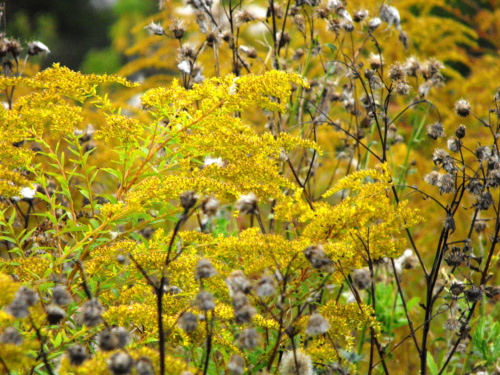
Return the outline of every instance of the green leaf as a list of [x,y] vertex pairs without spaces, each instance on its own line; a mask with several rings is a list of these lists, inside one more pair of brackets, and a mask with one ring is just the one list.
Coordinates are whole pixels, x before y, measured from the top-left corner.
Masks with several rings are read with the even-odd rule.
[[427,359],[428,359],[427,362],[431,375],[438,375],[439,371],[437,366],[431,354],[431,353],[428,352]]

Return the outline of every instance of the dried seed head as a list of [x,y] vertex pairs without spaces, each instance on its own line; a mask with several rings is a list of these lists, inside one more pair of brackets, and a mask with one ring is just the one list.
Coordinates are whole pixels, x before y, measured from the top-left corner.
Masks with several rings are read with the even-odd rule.
[[181,204],[185,211],[187,211],[193,207],[196,203],[198,198],[194,191],[186,191],[180,195],[180,200]]
[[133,358],[126,352],[116,352],[109,358],[108,362],[108,366],[110,370],[113,374],[119,375],[123,375],[131,373],[134,363]]
[[126,258],[123,254],[119,254],[116,259],[119,264],[125,264],[126,260]]
[[169,28],[173,33],[175,38],[178,39],[182,39],[186,30],[186,24],[185,20],[175,19]]
[[250,12],[249,10],[245,9],[242,10],[237,12],[236,12],[234,16],[235,24],[239,28],[242,24],[251,22],[255,20],[256,19],[255,15]]
[[37,41],[33,41],[28,44],[28,48],[27,51],[28,55],[34,56],[37,55],[42,54],[46,54],[51,53],[49,49],[46,45],[41,42]]
[[381,8],[380,11],[380,17],[382,21],[387,22],[389,27],[393,25],[394,24],[396,28],[396,29],[401,30],[401,21],[399,11],[395,7],[384,4]]
[[250,282],[241,270],[234,270],[230,275],[225,281],[229,288],[231,295],[236,294],[238,292],[249,293],[252,287]]
[[465,137],[466,133],[466,129],[465,125],[460,125],[457,129],[455,133],[457,137],[457,138],[461,139]]
[[375,90],[381,89],[384,88],[384,84],[383,83],[378,76],[374,75],[369,79],[369,84],[372,89]]
[[258,282],[257,281],[257,285],[255,289],[256,294],[261,298],[264,298],[275,294],[276,290],[273,278],[270,276],[265,275],[267,276],[262,276]]
[[195,299],[194,304],[199,310],[208,311],[208,310],[212,310],[215,308],[215,304],[213,295],[209,292],[205,291],[200,291],[197,295]]
[[80,313],[79,320],[82,323],[90,327],[93,327],[101,323],[102,318],[102,314],[104,311],[104,309],[100,302],[94,298],[87,301],[80,307],[79,312]]
[[395,82],[394,87],[394,91],[397,95],[402,96],[404,96],[409,95],[409,94],[411,90],[411,86],[404,80],[399,80]]
[[117,337],[118,341],[118,348],[123,348],[127,346],[130,342],[131,336],[130,338],[130,334],[126,328],[117,326],[112,328],[111,332]]
[[60,306],[69,305],[67,304],[71,303],[71,298],[66,289],[63,285],[56,285],[52,290],[52,302]]
[[470,288],[464,291],[465,296],[466,300],[470,303],[476,303],[481,301],[483,297],[484,292],[479,286],[473,285]]
[[353,17],[353,21],[356,22],[361,22],[367,18],[369,14],[368,10],[362,9],[364,10],[359,10],[354,13]]
[[258,335],[254,328],[248,328],[243,330],[242,330],[237,340],[237,344],[240,349],[253,349],[258,343]]
[[65,311],[58,306],[56,305],[47,305],[46,308],[47,318],[48,322],[52,325],[58,324],[66,315]]
[[363,268],[362,269],[358,269],[353,271],[352,274],[353,283],[357,290],[365,290],[369,288],[371,284],[372,280],[371,279],[370,273],[367,269]]
[[178,321],[178,324],[181,329],[188,333],[193,332],[198,326],[198,321],[195,315],[191,312],[184,312]]
[[167,295],[176,295],[183,292],[183,291],[180,287],[173,285],[164,285],[164,293]]
[[470,192],[472,194],[478,196],[483,192],[484,188],[484,186],[478,178],[473,178],[468,184],[466,187],[466,190]]
[[313,368],[311,358],[306,354],[300,350],[295,350],[295,355],[293,351],[287,351],[283,356],[282,361],[280,367],[280,373],[283,375],[314,375]]
[[455,105],[455,110],[457,114],[461,117],[468,117],[471,111],[471,108],[469,102],[463,99],[461,99],[457,101]]
[[421,65],[418,59],[417,58],[412,56],[407,59],[404,65],[405,70],[407,75],[411,77],[417,77],[421,71]]
[[258,209],[257,202],[257,198],[254,193],[250,193],[246,195],[242,195],[236,204],[236,209],[240,211],[242,214],[246,214],[248,215],[257,213],[257,207]]
[[21,345],[23,341],[23,339],[18,332],[17,328],[12,327],[8,327],[6,328],[5,328],[0,336],[0,343],[7,344]]
[[457,138],[449,138],[447,142],[448,149],[452,152],[459,152],[462,145],[462,141]]
[[151,22],[151,23],[145,27],[144,28],[144,29],[150,30],[150,32],[156,35],[161,35],[159,36],[165,35],[165,33],[164,29],[159,23],[157,24],[152,21]]
[[409,47],[409,37],[407,33],[401,30],[399,35],[399,39],[402,43],[406,51]]
[[449,266],[457,267],[461,265],[465,260],[465,257],[460,247],[454,246],[453,246],[445,260]]
[[150,358],[143,356],[145,357],[141,357],[137,360],[135,365],[137,374],[140,375],[154,375],[155,373],[154,369],[153,364]]
[[250,323],[256,313],[255,309],[250,303],[250,302],[245,294],[241,292],[237,292],[233,297],[233,304],[235,316],[235,320],[237,324]]
[[329,330],[330,326],[330,323],[323,316],[318,313],[313,313],[315,314],[310,315],[307,327],[306,328],[306,334],[313,336],[320,335],[325,333]]
[[424,176],[424,181],[433,186],[437,186],[439,182],[440,178],[440,173],[436,171],[433,171],[428,174]]
[[257,58],[258,54],[256,49],[254,47],[241,45],[239,48],[242,52],[246,54],[249,58],[253,58],[251,59]]
[[21,43],[13,39],[9,39],[5,41],[5,48],[17,61],[17,59],[20,54],[22,50]]
[[494,203],[493,198],[490,192],[488,191],[484,191],[480,196],[476,204],[478,210],[484,210],[484,211],[488,210],[490,206]]
[[73,345],[67,349],[67,355],[69,358],[71,365],[78,366],[82,364],[88,357],[88,356],[84,347],[80,345]]
[[438,121],[432,124],[428,125],[427,129],[427,133],[429,137],[435,140],[441,137],[445,137],[444,128],[442,123]]
[[450,294],[453,296],[451,297],[456,299],[465,289],[465,285],[463,282],[457,281],[452,281],[451,285],[450,286]]
[[480,161],[484,161],[491,156],[491,152],[489,147],[487,146],[477,146],[475,152],[475,154]]
[[234,354],[228,363],[227,367],[229,371],[230,371],[232,375],[242,375],[244,372],[245,363],[243,358],[240,355]]
[[34,305],[39,301],[39,297],[37,293],[27,287],[23,286],[17,292],[15,298],[12,302],[7,308],[7,312],[16,318],[23,318],[28,316],[29,312],[28,308]]
[[325,256],[325,253],[322,245],[312,245],[307,247],[304,251],[304,255],[314,268],[318,269],[327,266],[333,266],[333,261]]
[[371,19],[370,20],[368,24],[369,26],[369,30],[372,32],[378,28],[381,25],[382,21],[379,17],[375,17]]
[[203,258],[198,261],[195,270],[195,280],[213,277],[217,274],[217,271],[213,266],[210,260]]
[[98,337],[97,341],[100,349],[104,351],[111,351],[118,348],[118,337],[110,330],[106,329],[106,330],[101,331]]
[[447,216],[444,222],[444,226],[445,230],[449,230],[451,234],[452,233],[455,231],[456,227],[455,221],[453,217],[454,216],[448,215]]
[[319,18],[324,19],[328,19],[331,13],[331,9],[326,5],[325,4],[321,4],[316,8],[315,13],[316,17]]
[[406,72],[404,67],[401,63],[397,62],[393,63],[395,64],[392,64],[389,70],[389,76],[392,81],[394,81],[401,80],[405,78]]

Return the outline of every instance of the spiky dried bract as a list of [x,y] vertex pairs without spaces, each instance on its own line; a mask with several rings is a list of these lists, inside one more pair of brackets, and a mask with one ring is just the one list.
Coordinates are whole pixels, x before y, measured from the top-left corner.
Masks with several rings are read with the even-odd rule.
[[455,110],[458,116],[459,115],[461,117],[468,117],[471,111],[471,108],[469,102],[464,99],[461,99],[457,101],[455,105]]

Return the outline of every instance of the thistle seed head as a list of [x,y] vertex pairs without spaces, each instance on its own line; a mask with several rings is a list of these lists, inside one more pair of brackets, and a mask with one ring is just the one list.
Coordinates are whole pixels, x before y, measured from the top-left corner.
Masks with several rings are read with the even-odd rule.
[[198,326],[198,321],[195,315],[191,312],[184,312],[178,321],[178,324],[181,329],[188,333],[193,332]]
[[288,351],[283,355],[282,362],[280,366],[280,373],[283,375],[314,375],[313,369],[312,362],[310,357],[300,350],[295,350],[295,355],[293,351]]
[[256,345],[257,347],[258,335],[254,328],[248,328],[243,330],[242,330],[237,340],[237,344],[240,349],[253,349]]
[[66,316],[66,312],[58,306],[56,305],[49,305],[47,306],[46,307],[47,319],[49,323],[49,324],[53,325],[57,324]]
[[153,364],[150,358],[146,357],[142,357],[137,360],[136,365],[136,370],[138,375],[154,375],[155,373],[154,369]]
[[215,304],[213,295],[209,292],[205,291],[200,291],[202,292],[199,292],[195,299],[194,304],[199,310],[205,311],[212,310],[215,308]]
[[116,352],[109,358],[108,362],[108,366],[111,372],[116,375],[123,375],[131,373],[134,363],[133,358],[126,352]]
[[5,328],[0,336],[0,343],[7,344],[21,345],[23,341],[23,339],[18,332],[17,328],[12,327],[8,327],[6,328]]
[[215,276],[217,273],[217,271],[213,266],[210,260],[205,258],[199,260],[196,266],[195,271],[195,280],[209,278]]
[[261,298],[269,297],[270,296],[275,294],[276,290],[273,278],[270,276],[262,276],[257,283],[257,285],[255,289],[256,294]]
[[471,108],[469,102],[464,99],[461,99],[457,101],[455,105],[455,112],[461,117],[467,117],[469,116],[471,112]]
[[73,345],[67,349],[67,353],[66,353],[69,358],[71,365],[78,366],[82,364],[88,357],[88,356],[84,347],[80,345]]
[[62,285],[56,285],[52,290],[52,302],[60,306],[68,305],[71,301],[71,297],[64,286]]
[[313,313],[315,314],[310,315],[307,327],[306,328],[306,334],[313,336],[320,335],[325,333],[329,330],[330,326],[330,325],[329,321],[324,318],[323,316],[318,313]]
[[239,355],[235,354],[236,355],[233,355],[228,363],[227,367],[229,371],[230,371],[232,375],[242,375],[244,372],[245,363],[243,358]]
[[444,128],[442,123],[438,121],[427,126],[427,133],[429,137],[435,140],[439,138],[445,137]]

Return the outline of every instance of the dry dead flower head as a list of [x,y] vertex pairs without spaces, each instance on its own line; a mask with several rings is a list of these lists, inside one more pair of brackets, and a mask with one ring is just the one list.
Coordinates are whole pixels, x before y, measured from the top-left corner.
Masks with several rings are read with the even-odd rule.
[[228,363],[227,367],[229,371],[230,371],[232,375],[242,375],[244,372],[245,362],[243,358],[239,355],[235,354],[233,355],[232,355],[230,360]]
[[145,27],[144,28],[144,29],[150,30],[150,32],[156,35],[161,35],[159,36],[165,35],[165,33],[164,29],[159,23],[157,24],[152,21],[151,22],[151,23]]
[[448,139],[447,143],[448,149],[452,152],[459,152],[462,145],[462,141],[457,138],[454,138],[452,137]]
[[66,316],[66,312],[58,306],[56,305],[47,305],[46,307],[47,319],[49,323],[49,324],[53,325],[57,324]]
[[469,102],[464,99],[461,99],[457,101],[454,108],[458,116],[459,115],[461,117],[467,117],[470,115],[471,109]]
[[369,14],[368,10],[364,9],[363,9],[355,12],[354,11],[353,17],[353,21],[356,22],[361,22],[365,20],[368,16]]
[[72,346],[68,348],[66,353],[70,361],[71,365],[78,366],[82,364],[88,357],[87,353],[84,347],[80,345],[77,344]]
[[196,280],[213,277],[217,274],[217,271],[213,266],[210,260],[205,258],[198,260],[196,267],[195,268],[195,280]]
[[209,292],[205,291],[200,291],[197,295],[195,299],[194,304],[198,309],[204,311],[213,310],[215,307],[215,303],[213,295]]
[[247,328],[247,329],[242,330],[237,340],[237,344],[240,349],[253,349],[258,343],[258,335],[255,329],[251,328]]
[[169,26],[170,31],[172,31],[174,38],[178,39],[182,39],[186,30],[186,20],[174,19],[173,23]]
[[419,61],[416,57],[413,56],[408,58],[405,62],[404,67],[407,75],[411,77],[416,77],[420,74],[421,70],[421,65]]
[[6,344],[21,345],[23,341],[23,339],[16,328],[12,327],[9,327],[5,328],[0,336],[0,343]]
[[272,277],[267,275],[263,275],[259,280],[256,285],[255,290],[256,294],[261,298],[269,297],[270,296],[275,294],[276,290],[274,281]]
[[369,288],[371,284],[372,280],[371,279],[370,273],[367,269],[363,268],[359,269],[357,269],[352,272],[352,277],[353,283],[356,289],[361,290],[365,290]]
[[41,54],[46,54],[51,53],[49,49],[46,45],[39,41],[33,41],[28,44],[28,48],[27,51],[28,55],[33,56]]
[[150,358],[146,357],[140,357],[136,362],[136,366],[135,364],[136,370],[138,375],[153,375],[155,374],[155,370],[153,366],[153,364]]
[[183,330],[188,333],[193,332],[198,326],[198,321],[196,316],[191,312],[184,312],[181,316],[178,321],[178,326]]
[[283,356],[282,361],[280,367],[280,373],[283,375],[314,375],[312,361],[310,357],[299,349],[295,351],[287,351]]
[[485,211],[489,209],[492,204],[494,204],[494,201],[492,195],[489,191],[484,191],[480,196],[476,204],[477,209],[480,210]]
[[242,9],[244,10],[237,11],[234,15],[235,25],[239,28],[242,24],[251,22],[255,20],[256,18],[254,14],[252,13],[247,9]]
[[372,32],[374,31],[381,25],[382,21],[379,17],[375,17],[371,19],[370,18],[369,24],[368,22],[370,32]]
[[440,173],[436,171],[433,171],[428,174],[424,176],[424,181],[433,186],[438,186],[439,181],[440,177]]
[[94,298],[87,301],[80,307],[79,312],[78,320],[80,324],[84,324],[89,327],[93,327],[97,325],[101,322],[104,309],[100,302]]
[[250,292],[252,287],[250,282],[245,275],[242,270],[236,270],[231,273],[229,277],[227,277],[225,281],[229,288],[230,294],[233,295],[239,292],[242,292],[246,294]]
[[121,351],[113,354],[108,360],[108,367],[113,374],[118,375],[123,375],[131,373],[134,363],[134,361],[130,354],[126,352]]
[[200,207],[202,211],[205,215],[209,217],[213,217],[217,214],[219,207],[219,201],[213,197],[211,196],[210,196],[205,198],[202,202]]
[[435,140],[439,138],[445,137],[444,128],[442,123],[438,121],[427,126],[427,135],[431,138]]
[[449,289],[452,296],[452,298],[456,299],[465,289],[465,284],[462,282],[453,280],[451,284]]
[[317,313],[313,313],[315,314],[310,315],[307,327],[306,328],[306,334],[313,336],[320,335],[325,333],[329,330],[330,326],[330,324],[328,320],[324,318],[321,314]]
[[195,193],[194,191],[186,191],[180,195],[180,202],[185,211],[187,211],[193,207],[196,203],[198,199],[198,197]]
[[404,67],[400,62],[396,62],[391,65],[389,69],[389,73],[388,73],[391,80],[394,81],[401,80],[405,78],[406,72]]
[[394,87],[394,91],[397,95],[402,96],[410,95],[409,94],[411,90],[411,87],[406,80],[402,79],[404,80],[399,80],[395,82]]
[[250,193],[246,195],[242,195],[238,201],[237,200],[235,208],[241,212],[241,213],[245,215],[249,215],[257,213],[257,207],[258,209],[257,202],[257,198],[254,193]]
[[326,266],[332,266],[333,262],[331,259],[327,258],[324,251],[323,246],[319,244],[320,245],[313,245],[309,246],[304,250],[304,254],[306,258],[311,264],[315,268],[319,269]]
[[465,290],[464,293],[466,300],[470,303],[476,303],[481,301],[483,297],[484,292],[482,288],[473,284],[469,289]]

